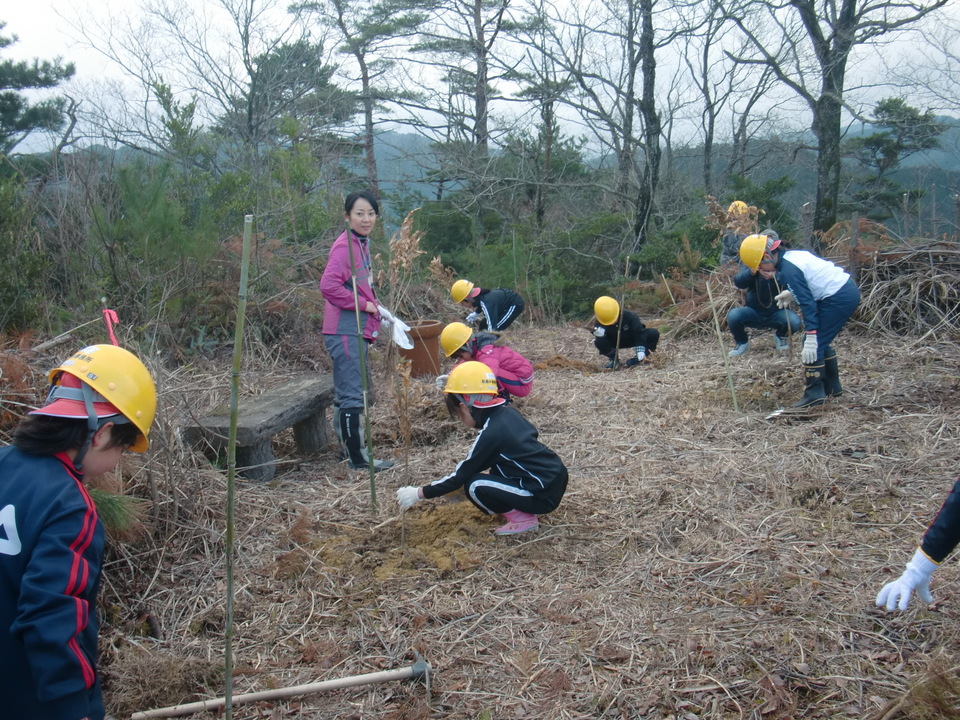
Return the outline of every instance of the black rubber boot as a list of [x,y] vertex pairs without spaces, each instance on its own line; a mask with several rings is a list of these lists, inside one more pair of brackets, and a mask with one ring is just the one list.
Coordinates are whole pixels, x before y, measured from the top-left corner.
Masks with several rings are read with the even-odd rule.
[[834,353],[824,359],[824,390],[826,395],[830,397],[838,397],[842,395],[843,390],[839,380],[838,363],[836,354]]
[[604,369],[617,369],[620,365],[617,353],[612,352],[603,355],[608,358],[609,362],[605,365],[604,364]]
[[[348,462],[351,469],[365,469],[369,467],[368,455],[364,447],[364,436],[362,423],[363,417],[363,408],[344,408],[340,410],[339,417],[340,436],[347,453]],[[373,460],[375,472],[393,467],[394,462],[387,460]]]
[[815,406],[823,403],[827,397],[824,388],[824,365],[805,365],[805,391],[803,396],[793,407],[798,408]]

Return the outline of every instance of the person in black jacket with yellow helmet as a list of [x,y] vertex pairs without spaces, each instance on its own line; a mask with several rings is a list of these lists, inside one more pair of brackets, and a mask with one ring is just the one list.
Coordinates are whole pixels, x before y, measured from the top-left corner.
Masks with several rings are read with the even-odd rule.
[[539,525],[538,515],[547,514],[557,508],[567,488],[568,471],[557,454],[539,441],[537,429],[499,395],[496,377],[485,364],[475,361],[466,361],[452,369],[444,389],[450,414],[468,427],[480,430],[466,458],[459,463],[452,473],[421,487],[409,486],[398,488],[396,495],[400,509],[408,509],[421,500],[439,497],[463,488],[470,501],[485,514],[502,514],[508,522],[493,531],[499,535],[514,534],[536,529]]
[[482,289],[467,279],[460,279],[453,284],[450,292],[453,300],[470,311],[465,320],[466,324],[476,323],[478,330],[499,333],[511,325],[525,308],[525,303],[521,296],[513,290],[503,288],[491,289]]
[[643,362],[647,355],[657,350],[660,334],[656,328],[648,328],[637,315],[627,309],[621,313],[619,304],[613,297],[601,296],[594,302],[594,310],[597,321],[593,331],[595,337],[594,344],[599,353],[610,361],[605,368],[612,369],[619,366],[619,357],[618,352],[620,348],[628,348],[634,356],[626,361],[625,366],[630,367]]

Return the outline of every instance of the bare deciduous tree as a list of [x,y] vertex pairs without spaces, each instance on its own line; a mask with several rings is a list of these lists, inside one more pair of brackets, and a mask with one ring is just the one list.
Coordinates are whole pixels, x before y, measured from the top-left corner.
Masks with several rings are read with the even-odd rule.
[[908,0],[794,0],[784,3],[767,0],[723,0],[727,14],[736,24],[749,44],[747,50],[733,55],[739,63],[767,66],[781,82],[804,100],[812,114],[811,129],[818,142],[817,186],[813,228],[815,234],[825,232],[835,224],[841,176],[841,129],[847,66],[858,46],[877,42],[883,37],[907,27],[946,4],[947,0],[920,2]]

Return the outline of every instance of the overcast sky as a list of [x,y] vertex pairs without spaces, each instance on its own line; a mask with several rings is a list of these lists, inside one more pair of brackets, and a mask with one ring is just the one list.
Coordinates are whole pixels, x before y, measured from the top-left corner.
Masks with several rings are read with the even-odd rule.
[[80,15],[90,17],[111,6],[122,7],[129,5],[121,0],[103,0],[98,3],[91,0],[6,0],[0,10],[0,20],[6,23],[3,35],[18,35],[19,41],[4,51],[3,57],[11,59],[34,59],[49,60],[59,56],[76,64],[78,80],[91,79],[103,74],[107,64],[97,52],[80,46],[76,41],[77,33],[73,32],[70,19]]

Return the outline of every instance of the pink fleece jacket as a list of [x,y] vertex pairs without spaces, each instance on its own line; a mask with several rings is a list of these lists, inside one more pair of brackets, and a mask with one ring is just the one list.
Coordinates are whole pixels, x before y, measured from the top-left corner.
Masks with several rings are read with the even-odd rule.
[[[356,335],[356,305],[354,301],[349,249],[346,230],[332,245],[320,283],[320,290],[325,300],[325,306],[322,333]],[[371,284],[371,269],[368,240],[350,232],[353,248],[354,269],[357,281],[357,288],[361,309],[368,300],[375,305],[379,303]],[[363,336],[369,340],[377,337],[381,322],[379,314],[370,314],[362,311],[361,320],[363,327]]]

